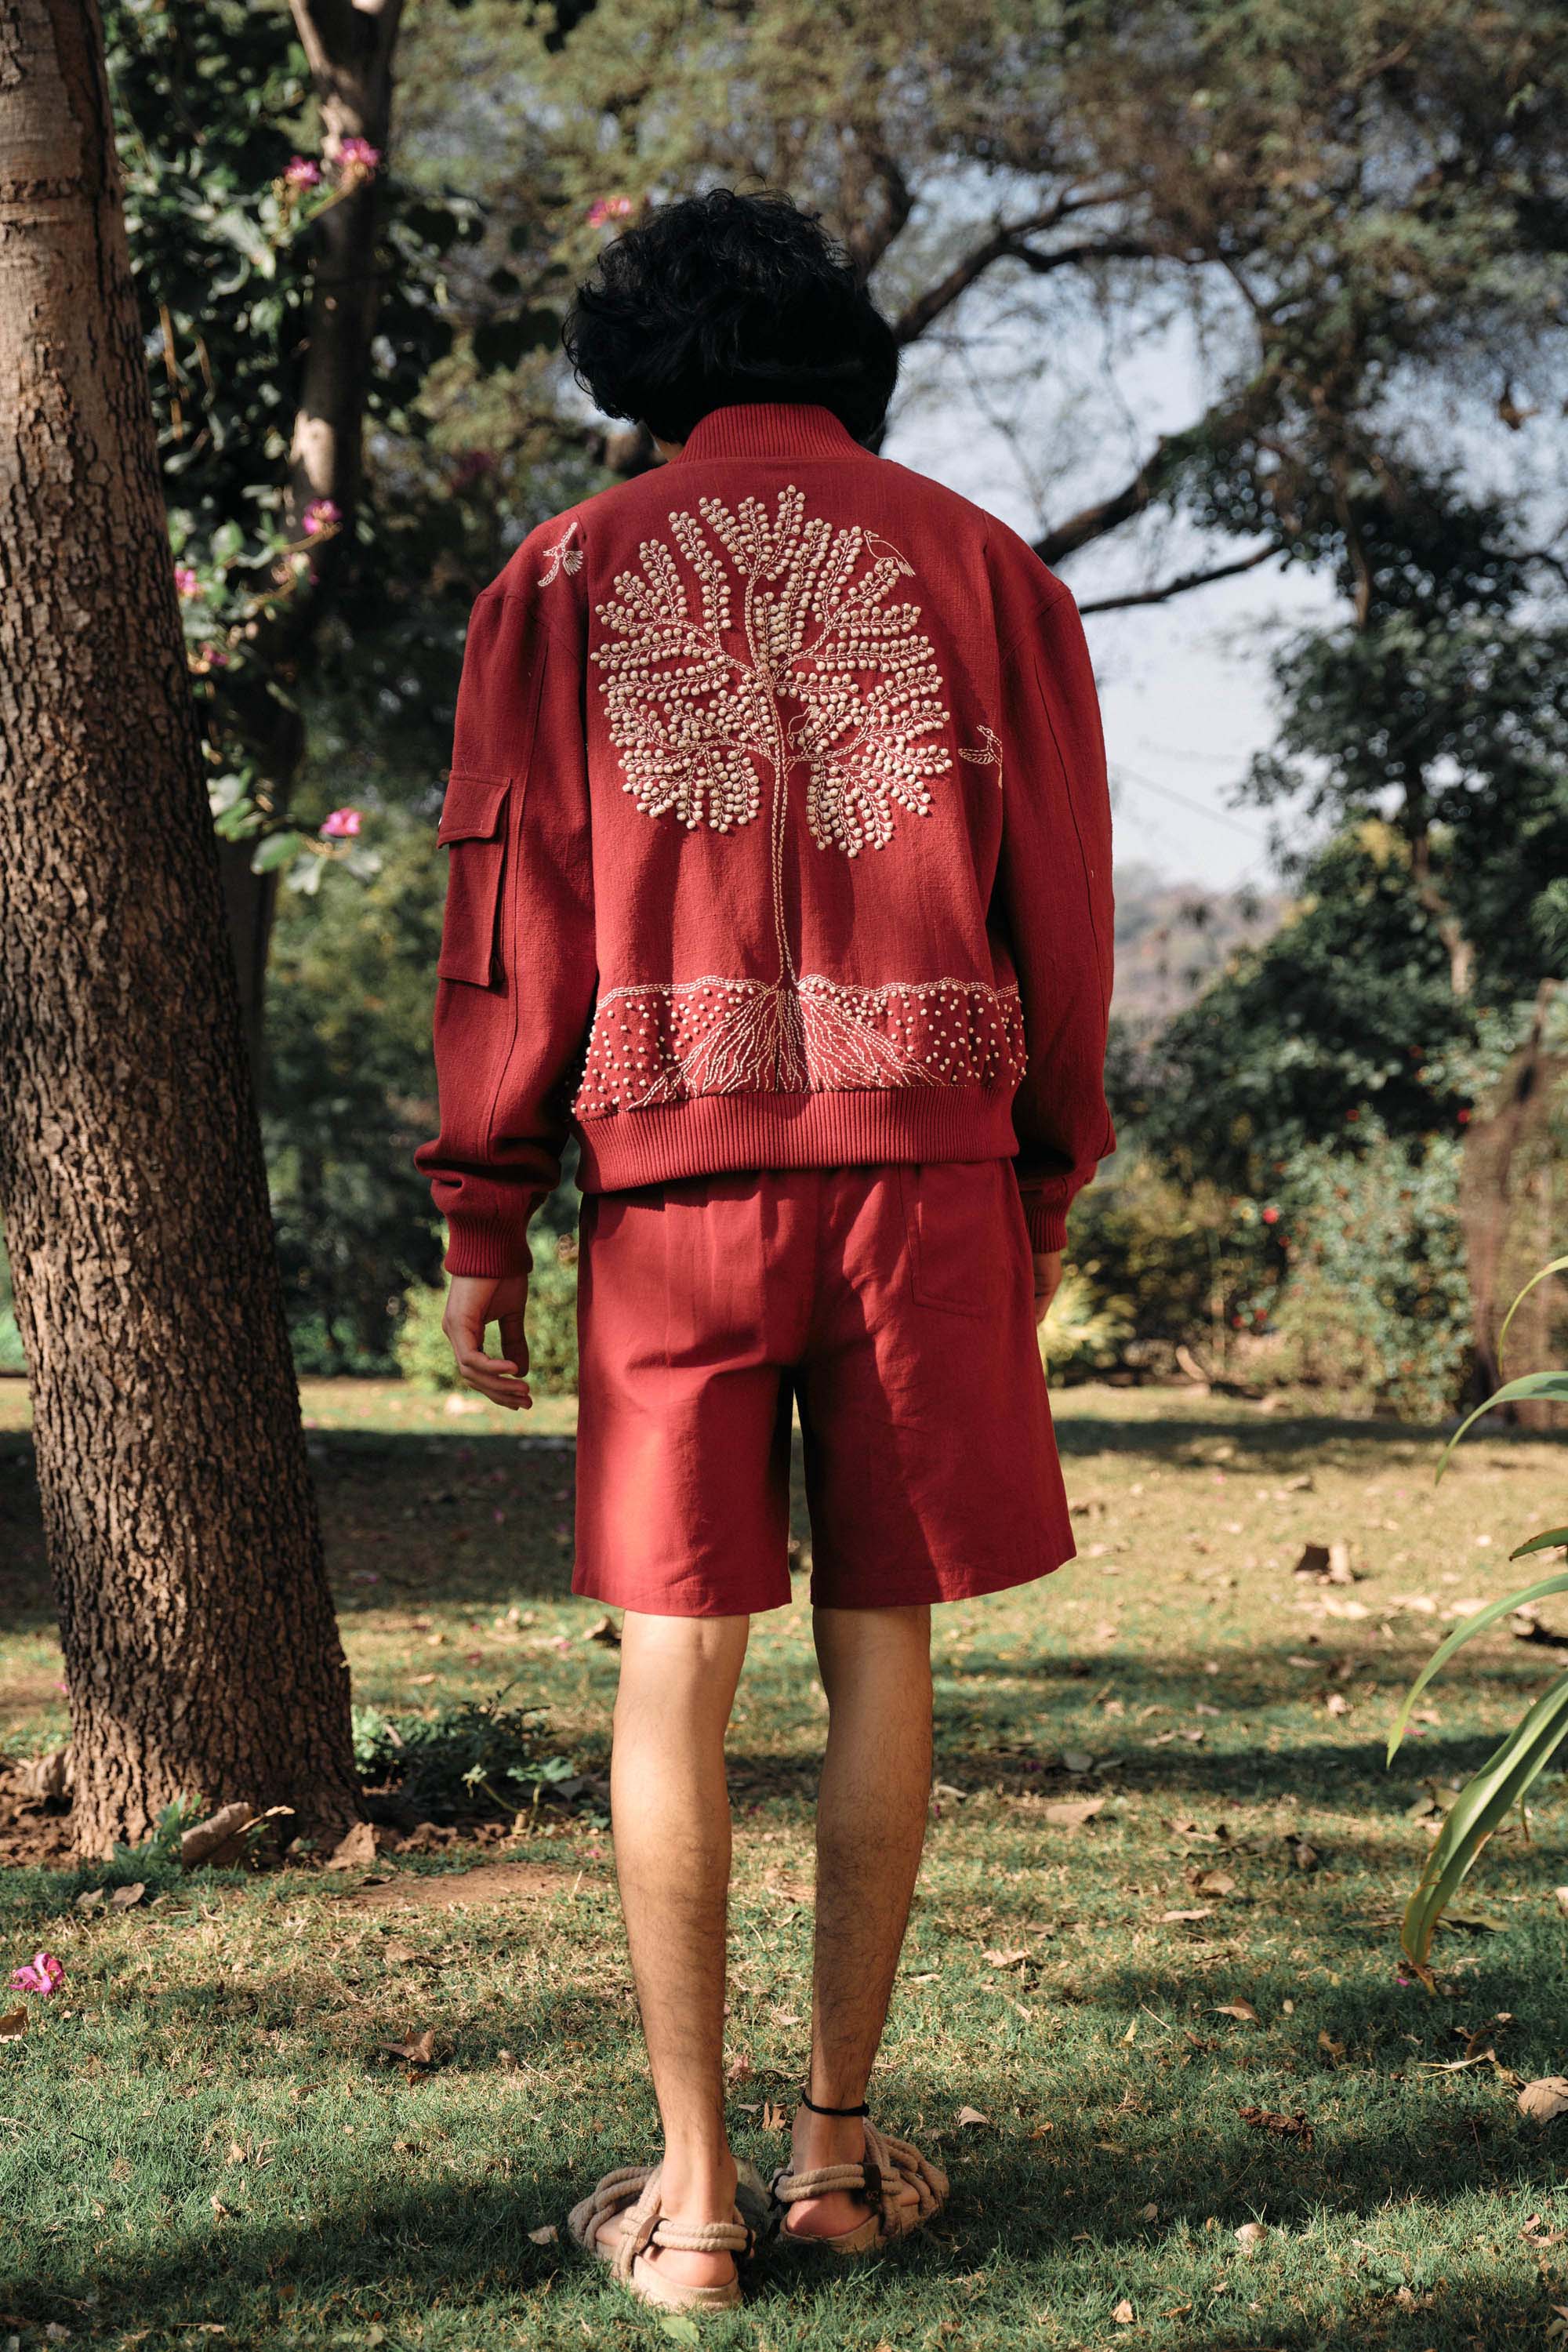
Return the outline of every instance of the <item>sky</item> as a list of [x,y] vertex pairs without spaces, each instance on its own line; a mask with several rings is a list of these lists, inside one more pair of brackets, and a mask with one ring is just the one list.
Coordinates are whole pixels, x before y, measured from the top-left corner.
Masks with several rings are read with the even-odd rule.
[[[1100,697],[1117,830],[1117,862],[1154,867],[1170,879],[1220,889],[1273,882],[1268,833],[1278,813],[1234,805],[1234,791],[1254,755],[1275,739],[1268,656],[1272,636],[1334,609],[1331,590],[1310,576],[1264,567],[1171,601],[1085,618]],[[942,481],[1034,540],[1044,522],[1038,486],[1028,479],[1011,425],[990,425],[967,400],[949,400],[926,384],[897,415],[883,453]],[[1117,546],[1085,548],[1062,572],[1079,602],[1156,582],[1196,566],[1209,551],[1187,535],[1134,541],[1117,533]],[[1196,389],[1182,352],[1165,351],[1131,437],[1119,436],[1110,466],[1088,466],[1106,489],[1131,471],[1128,447],[1145,449]],[[1065,485],[1046,513],[1072,513],[1082,495]],[[1217,551],[1217,561],[1247,549],[1236,540]]]

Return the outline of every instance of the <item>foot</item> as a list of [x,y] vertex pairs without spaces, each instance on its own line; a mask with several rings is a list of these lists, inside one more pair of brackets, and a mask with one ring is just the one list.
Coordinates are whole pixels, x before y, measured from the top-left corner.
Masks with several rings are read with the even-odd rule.
[[[672,2190],[667,2168],[661,2202],[663,2217],[687,2226],[732,2221],[735,2210],[736,2169],[732,2159],[726,2168],[710,2177],[678,2179]],[[733,2257],[726,2252],[700,2252],[668,2247],[651,2246],[637,2257],[637,2263],[650,2264],[668,2284],[693,2287],[724,2286],[733,2282],[738,2274]],[[629,2215],[622,2214],[607,2218],[600,2226],[596,2242],[613,2254],[625,2231]]]
[[[797,2173],[864,2161],[866,2150],[864,2120],[857,2117],[832,2117],[816,2115],[803,2105],[797,2108],[793,2126],[791,2170]],[[805,2237],[833,2237],[859,2228],[872,2209],[867,2200],[850,2191],[835,2191],[790,2203],[783,2225],[791,2233]]]

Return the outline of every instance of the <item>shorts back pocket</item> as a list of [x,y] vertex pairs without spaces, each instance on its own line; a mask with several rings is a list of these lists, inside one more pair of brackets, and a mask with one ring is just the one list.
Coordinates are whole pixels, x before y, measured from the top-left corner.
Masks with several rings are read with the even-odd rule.
[[499,907],[505,858],[505,816],[512,779],[455,770],[450,777],[438,826],[438,841],[449,850],[447,890],[437,972],[442,979],[489,988],[494,977]]

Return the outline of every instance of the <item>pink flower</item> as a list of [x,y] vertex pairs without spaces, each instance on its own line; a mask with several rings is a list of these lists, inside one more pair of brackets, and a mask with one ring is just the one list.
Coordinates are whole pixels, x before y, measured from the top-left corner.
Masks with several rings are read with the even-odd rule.
[[362,817],[358,809],[344,806],[331,812],[323,822],[320,829],[321,835],[328,838],[346,838],[357,835],[361,830]]
[[320,166],[314,160],[297,154],[291,158],[282,175],[286,186],[304,189],[320,185],[321,175]]
[[1278,1222],[1279,1213],[1277,1207],[1267,1207],[1262,1212],[1262,1221],[1267,1224],[1272,1225]]
[[321,499],[312,501],[306,510],[303,519],[303,529],[307,535],[313,536],[322,532],[335,530],[342,522],[342,513],[335,502],[329,499]]
[[174,565],[174,579],[178,595],[183,598],[195,597],[202,593],[201,581],[195,570],[186,565]]
[[342,141],[338,147],[335,161],[342,172],[353,177],[367,176],[374,173],[381,160],[381,152],[362,137],[351,137]]
[[615,194],[598,198],[590,205],[587,215],[588,225],[597,228],[612,219],[628,217],[635,209],[633,200],[626,194]]
[[63,1966],[55,1956],[40,1950],[35,1954],[32,1962],[22,1965],[13,1971],[9,1980],[10,1989],[46,1996],[53,1993],[64,1980]]

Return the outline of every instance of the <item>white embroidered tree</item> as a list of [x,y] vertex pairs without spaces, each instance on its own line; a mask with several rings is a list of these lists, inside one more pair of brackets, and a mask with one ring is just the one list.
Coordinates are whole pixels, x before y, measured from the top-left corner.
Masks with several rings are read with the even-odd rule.
[[609,726],[630,792],[643,811],[724,832],[758,815],[764,779],[773,787],[775,864],[782,854],[783,796],[794,764],[805,772],[807,821],[817,844],[855,856],[892,840],[896,807],[921,815],[930,808],[929,780],[951,768],[942,676],[914,604],[889,601],[896,582],[913,576],[906,559],[878,534],[805,515],[804,495],[794,486],[780,491],[773,515],[753,497],[733,510],[714,498],[669,517],[675,546],[651,540],[640,548],[641,572],[622,572],[601,615],[607,635],[595,653]]
[[[605,635],[593,654],[626,789],[645,814],[723,833],[754,821],[769,787],[771,866],[778,980],[718,980],[625,987],[605,1003],[594,1098],[643,1107],[700,1093],[765,1087],[785,1091],[945,1085],[979,1053],[1006,1055],[1006,1005],[997,991],[977,983],[915,982],[858,988],[795,972],[784,922],[784,857],[791,772],[804,772],[805,817],[816,844],[853,857],[892,842],[899,813],[927,814],[931,780],[952,768],[943,681],[917,604],[892,598],[913,569],[879,534],[806,515],[802,491],[781,489],[772,512],[754,497],[732,509],[713,497],[668,517],[672,543],[650,538],[598,612]],[[976,1017],[988,1042],[974,1049],[967,1025]]]

